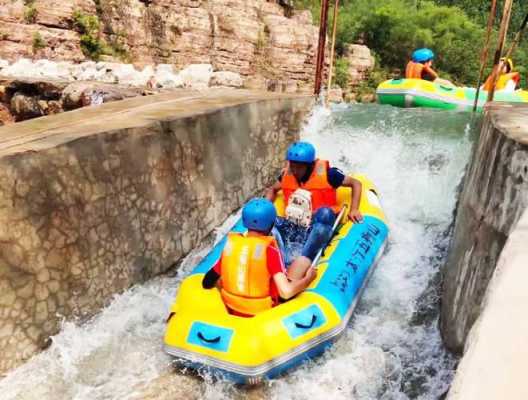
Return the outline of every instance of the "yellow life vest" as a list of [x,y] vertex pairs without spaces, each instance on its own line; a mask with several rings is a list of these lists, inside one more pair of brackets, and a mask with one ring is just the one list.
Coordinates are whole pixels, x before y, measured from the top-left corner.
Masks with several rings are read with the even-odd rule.
[[229,233],[222,255],[221,273],[222,287],[221,292],[224,302],[230,309],[246,315],[254,315],[271,308],[273,304],[270,294],[270,276],[267,263],[267,247],[275,243],[275,239],[271,236],[251,237],[236,233]]
[[[505,88],[509,80],[513,80],[517,86],[520,80],[520,73],[518,72],[512,72],[510,73],[500,74],[498,78],[496,83],[495,90],[501,90]],[[487,79],[484,85],[483,89],[486,91],[490,91],[492,87],[492,82],[491,80],[492,76],[490,75]]]

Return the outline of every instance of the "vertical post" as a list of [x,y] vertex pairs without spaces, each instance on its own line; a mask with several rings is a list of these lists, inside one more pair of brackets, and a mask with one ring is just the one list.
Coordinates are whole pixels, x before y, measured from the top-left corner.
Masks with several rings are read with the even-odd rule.
[[499,39],[498,46],[495,53],[494,62],[494,66],[493,71],[491,77],[491,88],[488,94],[487,101],[493,101],[494,96],[495,88],[497,81],[499,72],[500,60],[503,50],[510,19],[511,13],[512,0],[505,0],[504,5],[503,14],[500,28],[499,33]]
[[524,19],[519,30],[516,35],[510,47],[505,56],[505,58],[510,58],[513,52],[520,41],[528,23],[528,14],[527,14]]
[[487,60],[488,54],[489,44],[494,21],[496,14],[496,0],[491,0],[491,7],[487,23],[487,29],[485,45],[481,54],[481,64],[480,68],[478,81],[476,89],[476,93],[474,102],[473,111],[474,112],[477,110],[479,94],[480,94],[480,87],[482,83],[483,75]]
[[335,0],[333,20],[333,25],[332,40],[330,60],[329,74],[327,90],[330,91],[332,87],[333,69],[334,64],[335,46],[336,39],[337,23],[339,0]]
[[322,75],[324,67],[324,58],[326,37],[327,27],[327,20],[329,4],[329,0],[322,0],[321,7],[321,12],[320,25],[318,47],[316,66],[315,87],[314,91],[315,95],[319,95],[320,93],[322,81]]

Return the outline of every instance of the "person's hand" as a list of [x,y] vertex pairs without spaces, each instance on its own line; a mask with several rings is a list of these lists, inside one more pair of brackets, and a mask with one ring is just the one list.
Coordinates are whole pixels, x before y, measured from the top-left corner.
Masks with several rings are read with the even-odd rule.
[[356,209],[357,210],[350,210],[348,216],[351,221],[355,223],[362,223],[363,221],[363,217],[360,211]]
[[317,272],[315,268],[311,266],[308,269],[306,272],[305,277],[308,283],[311,283],[317,276]]

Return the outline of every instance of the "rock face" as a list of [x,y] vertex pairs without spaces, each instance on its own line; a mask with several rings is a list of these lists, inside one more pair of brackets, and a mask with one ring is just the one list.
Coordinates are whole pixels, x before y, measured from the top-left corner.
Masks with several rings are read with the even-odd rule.
[[241,90],[211,90],[205,95],[198,92],[183,91],[129,99],[28,121],[0,128],[0,319],[0,373],[19,364],[46,345],[47,339],[58,331],[61,317],[88,317],[105,305],[114,294],[165,271],[195,246],[237,208],[269,184],[283,164],[283,155],[289,143],[294,140],[302,122],[313,103],[313,98],[296,95],[258,94]]
[[298,12],[266,0],[154,0],[150,1],[128,0],[107,1],[77,0],[66,2],[54,0],[37,0],[30,2],[19,0],[0,0],[0,58],[14,60],[23,57],[31,57],[80,61],[85,59],[81,45],[79,16],[96,16],[101,25],[100,35],[91,35],[106,46],[106,50],[118,57],[130,59],[140,64],[173,64],[179,70],[191,64],[212,64],[214,71],[228,71],[238,73],[244,77],[260,75],[266,79],[281,79],[280,85],[291,87],[294,83],[299,88],[312,85],[313,79],[318,30],[312,24],[310,12]]
[[352,90],[368,77],[369,72],[375,67],[375,60],[367,46],[359,44],[351,44],[346,48],[344,56],[348,62],[348,75],[349,79],[348,83],[350,88]]
[[491,103],[485,110],[482,132],[465,179],[464,187],[460,198],[451,248],[444,274],[441,313],[441,330],[445,345],[454,352],[461,353],[468,333],[481,311],[483,297],[496,266],[499,257],[507,239],[528,204],[528,105],[519,104]]

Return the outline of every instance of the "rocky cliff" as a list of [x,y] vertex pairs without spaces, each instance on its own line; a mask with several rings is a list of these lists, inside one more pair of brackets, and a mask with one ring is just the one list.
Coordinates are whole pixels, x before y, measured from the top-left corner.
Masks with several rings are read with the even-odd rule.
[[292,13],[274,2],[263,0],[117,0],[110,1],[90,0],[74,0],[66,2],[54,0],[0,0],[0,57],[12,61],[22,57],[46,58],[53,60],[66,60],[81,61],[91,57],[109,57],[144,65],[158,63],[173,64],[179,69],[191,64],[211,64],[215,70],[239,73],[246,78],[248,87],[263,89],[270,85],[277,85],[289,91],[310,90],[315,70],[314,65],[318,30],[312,23],[311,13],[305,11]]
[[481,312],[484,295],[506,241],[524,211],[528,206],[528,106],[524,104],[492,103],[486,106],[482,131],[466,176],[459,203],[451,249],[445,269],[441,311],[441,330],[444,341],[448,348],[458,353],[462,352],[468,333]]

